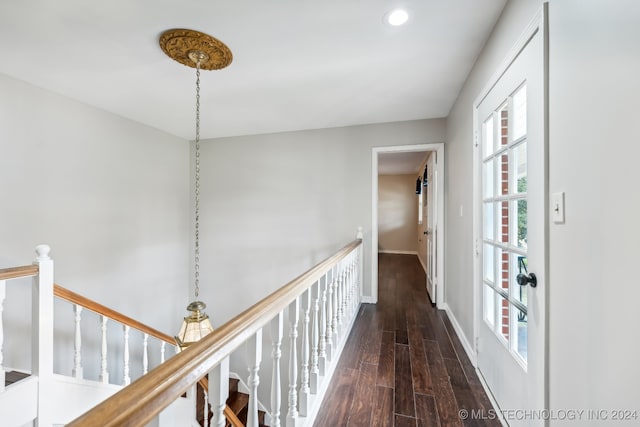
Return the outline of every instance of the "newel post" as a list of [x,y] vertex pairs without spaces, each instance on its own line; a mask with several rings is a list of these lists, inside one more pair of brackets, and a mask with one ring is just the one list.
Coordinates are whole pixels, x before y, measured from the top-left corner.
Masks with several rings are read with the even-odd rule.
[[51,398],[53,392],[52,388],[53,374],[53,304],[54,300],[53,287],[53,260],[49,257],[50,247],[46,245],[38,245],[36,249],[37,257],[34,264],[39,266],[39,274],[33,278],[32,301],[32,374],[38,377],[39,381],[38,392],[38,399],[39,405],[36,427],[50,427],[53,423],[53,410],[52,405],[55,400]]

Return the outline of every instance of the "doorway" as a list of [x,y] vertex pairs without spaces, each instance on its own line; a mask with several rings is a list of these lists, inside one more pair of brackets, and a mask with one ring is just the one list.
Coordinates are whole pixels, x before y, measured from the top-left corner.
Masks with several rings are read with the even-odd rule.
[[[432,214],[427,217],[427,228],[418,227],[418,232],[423,234],[420,243],[425,245],[425,251],[428,255],[425,267],[428,277],[425,286],[429,289],[432,300],[440,310],[444,307],[444,245],[443,240],[444,220],[444,179],[444,143],[433,143],[406,146],[376,147],[372,149],[372,255],[371,264],[372,268],[371,281],[372,296],[363,300],[367,302],[376,303],[378,299],[378,268],[379,224],[378,212],[379,202],[379,180],[378,173],[380,156],[392,153],[410,153],[423,152],[429,155],[431,171],[427,170],[428,180],[428,186],[424,187],[424,181],[420,182],[424,205]],[[416,181],[416,193],[419,185]],[[418,206],[416,201],[416,210]]]

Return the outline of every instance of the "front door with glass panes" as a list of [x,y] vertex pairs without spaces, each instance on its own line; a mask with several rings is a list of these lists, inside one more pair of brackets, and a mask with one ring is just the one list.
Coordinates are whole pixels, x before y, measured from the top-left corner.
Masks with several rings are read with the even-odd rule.
[[[545,303],[544,299],[545,241],[545,190],[543,48],[541,31],[537,31],[476,108],[479,140],[476,149],[482,183],[477,208],[482,218],[478,242],[477,282],[480,307],[477,332],[478,367],[501,409],[507,411],[534,411],[544,409]],[[516,412],[505,412],[515,416],[506,420],[511,425],[539,425],[541,420],[517,419]]]

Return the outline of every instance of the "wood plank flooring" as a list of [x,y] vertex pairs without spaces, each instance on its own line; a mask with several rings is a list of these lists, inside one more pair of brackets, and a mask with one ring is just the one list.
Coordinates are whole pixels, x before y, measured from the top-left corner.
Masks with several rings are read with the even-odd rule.
[[473,367],[455,333],[452,325],[445,313],[437,310],[431,305],[426,292],[424,271],[415,255],[380,254],[379,259],[379,301],[376,305],[364,304],[360,310],[314,425],[318,427],[335,426],[385,426],[389,427],[466,426],[501,426],[498,420],[461,420],[458,415],[460,409],[489,411],[491,405]]

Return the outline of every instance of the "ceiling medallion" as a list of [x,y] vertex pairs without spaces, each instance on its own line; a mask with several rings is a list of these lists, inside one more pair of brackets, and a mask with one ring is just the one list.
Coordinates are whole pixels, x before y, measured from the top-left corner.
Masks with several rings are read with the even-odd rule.
[[204,70],[218,70],[226,67],[232,62],[233,56],[230,49],[221,41],[209,35],[194,30],[184,29],[172,29],[164,32],[160,37],[159,44],[163,51],[171,58],[189,67],[196,68],[196,63],[200,60],[200,68]]

